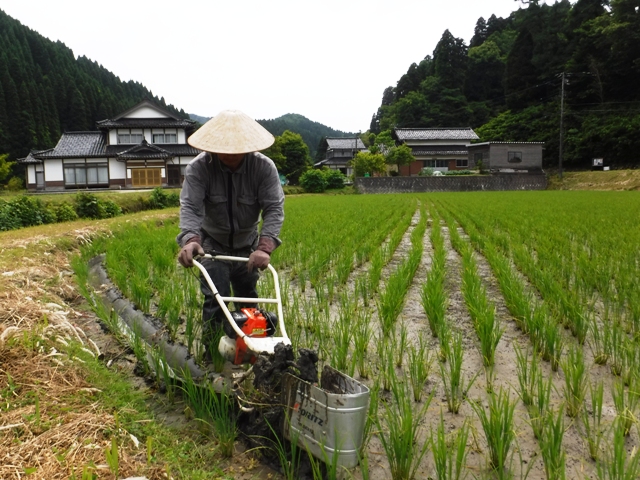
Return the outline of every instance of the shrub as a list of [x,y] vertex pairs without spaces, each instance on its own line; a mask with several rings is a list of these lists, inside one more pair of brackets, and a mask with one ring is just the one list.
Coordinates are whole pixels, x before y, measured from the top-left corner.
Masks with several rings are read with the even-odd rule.
[[99,200],[104,211],[104,217],[100,218],[109,218],[121,215],[122,214],[122,210],[114,201],[110,200]]
[[166,207],[168,202],[167,197],[168,197],[161,187],[157,187],[153,189],[153,190],[148,200],[149,207],[152,209],[161,209]]
[[63,203],[58,206],[55,212],[56,220],[58,222],[72,221],[78,219],[78,215],[71,205],[67,203]]
[[445,173],[444,171],[445,175],[450,176],[471,175],[475,172],[469,170],[450,170],[446,172]]
[[319,170],[315,169],[313,170],[309,170],[302,174],[300,178],[300,184],[307,192],[314,193],[320,193],[325,191],[327,187],[327,181],[323,172]]
[[328,189],[340,189],[344,188],[346,179],[345,175],[341,171],[332,169],[324,169],[323,171],[324,177],[326,181]]
[[99,200],[96,195],[89,193],[81,192],[76,195],[74,201],[76,214],[81,218],[87,218],[96,219],[105,218],[106,214],[104,207]]
[[173,192],[167,195],[167,207],[176,207],[180,206],[180,197],[178,193],[174,192]]
[[0,231],[6,231],[20,228],[22,226],[20,220],[16,215],[10,203],[0,200]]
[[302,187],[298,186],[285,185],[283,188],[283,191],[285,195],[301,194],[304,193],[304,189]]
[[423,167],[419,173],[419,176],[433,176],[433,175],[435,171],[433,168],[428,167]]
[[18,177],[12,177],[8,182],[6,186],[7,190],[14,191],[18,191],[23,189],[23,180]]

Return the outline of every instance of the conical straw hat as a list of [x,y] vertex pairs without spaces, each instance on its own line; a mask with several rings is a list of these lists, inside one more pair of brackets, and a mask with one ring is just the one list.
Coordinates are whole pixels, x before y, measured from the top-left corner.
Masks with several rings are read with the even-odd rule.
[[273,144],[275,139],[266,129],[247,115],[237,110],[225,110],[210,120],[188,138],[188,143],[198,149],[210,152],[232,154],[238,154],[259,151],[267,148]]

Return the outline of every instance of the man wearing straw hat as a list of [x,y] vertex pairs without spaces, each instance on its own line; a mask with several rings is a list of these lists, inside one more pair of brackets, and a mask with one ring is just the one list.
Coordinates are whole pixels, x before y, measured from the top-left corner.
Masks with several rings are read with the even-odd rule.
[[[271,253],[280,245],[279,233],[284,219],[284,196],[276,166],[272,160],[258,152],[271,146],[275,139],[266,129],[242,112],[229,110],[220,113],[205,124],[187,140],[190,145],[203,151],[187,165],[180,200],[180,230],[177,241],[181,248],[178,258],[181,265],[188,268],[193,266],[193,257],[208,252],[249,258],[248,263],[203,260],[202,264],[206,268],[221,296],[231,296],[231,286],[236,297],[257,297],[256,283],[259,277],[258,270],[268,267]],[[205,298],[203,309],[203,341],[208,352],[212,350],[216,328],[223,320],[221,309],[204,281],[200,284]],[[263,227],[257,231],[261,215]]]

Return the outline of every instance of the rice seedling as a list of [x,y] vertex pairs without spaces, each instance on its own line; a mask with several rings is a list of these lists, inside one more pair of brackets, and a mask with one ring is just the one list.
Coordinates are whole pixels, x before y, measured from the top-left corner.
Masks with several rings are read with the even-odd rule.
[[130,346],[138,362],[138,365],[142,370],[145,376],[149,375],[150,371],[147,355],[147,345],[142,335],[142,329],[139,323],[134,323],[131,329]]
[[565,472],[566,454],[562,446],[563,439],[565,430],[564,425],[564,413],[562,408],[559,408],[556,415],[550,412],[547,418],[547,422],[544,428],[542,437],[539,442],[544,465],[545,473],[547,480],[562,480],[566,479]]
[[424,386],[429,376],[433,360],[428,349],[423,341],[420,341],[418,347],[412,346],[409,349],[409,376],[413,393],[414,401],[417,402],[421,401]]
[[301,458],[301,451],[298,447],[298,433],[296,432],[290,442],[286,442],[276,431],[266,418],[265,420],[275,440],[271,439],[274,449],[276,453],[282,470],[282,474],[286,480],[297,480],[299,477],[299,469]]
[[450,324],[446,320],[441,323],[438,327],[438,335],[440,347],[439,354],[439,360],[444,363],[451,354],[451,339],[452,333]]
[[551,376],[545,377],[540,370],[538,370],[535,381],[536,385],[536,394],[533,403],[529,406],[528,411],[531,425],[535,438],[539,440],[542,438],[544,429],[548,415],[550,403],[551,392],[553,381]]
[[394,337],[394,341],[396,344],[395,348],[396,360],[396,368],[402,368],[403,361],[405,352],[407,348],[408,334],[406,323],[403,320],[400,327],[400,332],[399,336]]
[[465,243],[462,252],[463,265],[462,284],[462,291],[477,334],[480,341],[480,351],[485,369],[487,390],[492,391],[493,369],[495,361],[495,350],[504,331],[495,315],[495,306],[488,300],[486,290],[478,274],[476,262],[471,247]]
[[634,480],[640,477],[640,454],[635,447],[628,455],[625,443],[624,425],[616,425],[614,429],[612,449],[605,452],[604,457],[601,461],[596,464],[596,472],[598,480]]
[[582,410],[587,388],[587,373],[584,361],[582,348],[573,346],[568,349],[567,355],[562,364],[565,379],[564,390],[566,412],[569,417],[574,418],[578,416]]
[[632,427],[637,421],[638,406],[640,405],[640,394],[638,380],[625,389],[624,381],[620,379],[613,383],[611,392],[615,409],[617,414],[616,419],[619,428],[623,430],[624,436],[629,436]]
[[601,448],[600,445],[605,432],[602,423],[603,403],[604,385],[601,379],[598,383],[589,383],[590,397],[590,409],[585,408],[582,412],[582,422],[588,447],[590,458],[595,461],[599,460]]
[[605,365],[609,359],[612,349],[612,338],[611,329],[599,324],[594,315],[591,318],[590,331],[589,329],[590,334],[588,343],[592,352],[594,358],[594,362],[599,365]]
[[229,457],[233,456],[235,440],[237,436],[237,420],[235,412],[235,401],[232,396],[217,393],[211,384],[199,385],[192,377],[189,369],[184,369],[182,373],[183,381],[180,387],[185,395],[187,401],[200,425],[203,433],[212,433],[217,441],[219,450],[222,456]]
[[369,406],[363,430],[363,439],[361,451],[364,452],[369,444],[369,443],[374,432],[374,428],[378,423],[378,414],[380,401],[380,382],[377,377],[370,389],[370,397]]
[[431,434],[431,442],[437,480],[463,480],[466,476],[465,466],[467,453],[467,444],[469,429],[467,422],[465,421],[460,429],[454,434],[447,435],[445,431],[444,419],[441,411],[440,420],[435,435],[432,429]]
[[560,360],[564,346],[564,341],[562,337],[562,334],[558,325],[551,316],[546,316],[543,325],[543,358],[550,362],[551,368],[554,372],[558,371]]
[[469,382],[465,381],[462,371],[463,350],[462,341],[462,336],[460,332],[451,333],[450,346],[446,358],[446,362],[440,364],[441,377],[444,385],[445,395],[449,411],[457,414],[463,401],[478,375],[478,372]]
[[373,255],[371,259],[371,263],[368,272],[368,292],[374,293],[378,291],[382,270],[384,263],[384,255],[381,249],[378,249]]
[[394,355],[395,347],[394,342],[379,342],[382,344],[379,348],[381,353],[379,356],[380,364],[380,373],[382,381],[382,386],[384,391],[387,392],[391,391],[393,385],[397,380],[396,376]]
[[448,299],[445,287],[445,270],[444,261],[433,255],[431,269],[423,286],[421,292],[421,301],[428,320],[432,335],[437,338],[437,332],[440,324],[445,321],[445,315]]
[[370,320],[371,316],[370,312],[364,308],[358,308],[355,318],[355,326],[353,334],[354,348],[354,356],[356,360],[358,374],[361,378],[368,379],[371,373],[371,365],[367,358],[367,354],[370,342],[373,336],[373,331]]
[[157,387],[161,390],[164,389],[170,401],[173,401],[175,389],[175,380],[170,367],[166,361],[166,357],[163,349],[157,345],[151,349],[149,357],[151,361],[151,367],[155,375]]
[[517,375],[520,388],[518,393],[524,405],[528,407],[532,405],[534,400],[536,384],[539,372],[539,364],[535,350],[531,355],[531,350],[527,348],[525,354],[518,345],[514,343],[514,348],[516,355],[516,361]]
[[613,375],[620,376],[624,372],[627,358],[628,338],[624,331],[623,326],[619,323],[614,323],[611,330],[611,337],[612,335],[611,344],[612,345],[611,352],[611,363],[610,368]]
[[353,368],[353,363],[349,361],[349,352],[354,330],[352,324],[355,312],[351,305],[342,303],[339,312],[339,318],[334,322],[332,332],[333,347],[329,352],[332,365],[337,369],[341,371],[347,371],[347,368]]
[[626,358],[622,375],[625,385],[629,386],[636,381],[640,371],[640,349],[636,340],[630,339],[627,341]]
[[429,446],[428,442],[419,442],[420,426],[426,414],[427,409],[433,397],[433,394],[426,398],[422,406],[416,410],[410,396],[411,394],[406,383],[395,381],[392,387],[392,401],[384,401],[384,425],[381,418],[378,418],[379,437],[388,459],[391,478],[395,480],[410,480],[414,479],[418,468]]
[[232,456],[234,452],[234,446],[238,431],[234,400],[231,395],[219,394],[214,390],[213,385],[209,384],[207,388],[209,393],[206,399],[206,404],[207,413],[213,428],[214,435],[218,443],[218,448],[222,456],[228,458]]
[[490,467],[501,479],[505,474],[505,469],[511,445],[515,438],[515,433],[513,417],[516,403],[511,401],[509,390],[504,390],[501,388],[497,394],[493,393],[489,394],[488,413],[482,405],[472,403],[471,405],[480,420],[487,441],[489,452],[489,461]]

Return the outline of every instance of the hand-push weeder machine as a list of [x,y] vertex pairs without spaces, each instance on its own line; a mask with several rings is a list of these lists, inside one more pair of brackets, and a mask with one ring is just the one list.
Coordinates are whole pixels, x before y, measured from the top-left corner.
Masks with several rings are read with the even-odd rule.
[[[192,262],[199,270],[223,312],[227,322],[224,326],[225,335],[220,339],[218,349],[223,358],[235,365],[252,364],[250,368],[233,380],[233,393],[237,396],[242,409],[246,411],[249,404],[243,398],[239,384],[252,376],[255,390],[278,394],[277,401],[272,404],[282,410],[282,431],[285,438],[305,449],[323,462],[348,468],[355,467],[358,463],[368,409],[370,392],[365,385],[327,365],[323,369],[319,385],[317,381],[317,354],[309,350],[300,349],[298,361],[294,360],[293,347],[285,326],[278,274],[272,265],[266,266],[273,277],[275,296],[271,298],[224,297],[220,295],[210,276],[198,259],[206,258],[214,261],[247,262],[249,258],[208,254],[197,258]],[[237,308],[242,304],[275,305],[276,314],[264,308]],[[233,302],[237,310],[231,312],[227,306],[227,302]],[[275,424],[269,428],[279,428]]]

